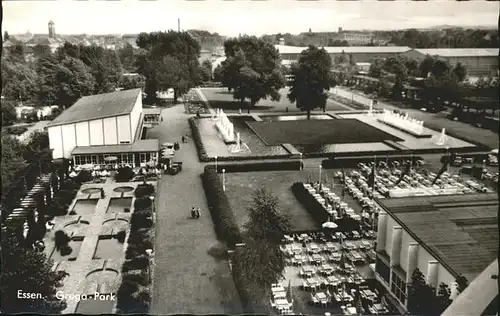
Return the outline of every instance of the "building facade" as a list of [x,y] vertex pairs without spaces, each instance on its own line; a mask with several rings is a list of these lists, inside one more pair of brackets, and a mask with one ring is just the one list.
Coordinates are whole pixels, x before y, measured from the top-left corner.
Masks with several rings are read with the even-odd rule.
[[75,165],[86,164],[104,164],[106,156],[116,156],[119,162],[138,164],[148,162],[152,159],[158,160],[159,147],[158,140],[141,140],[144,120],[141,89],[133,89],[85,97],[76,102],[73,106],[66,110],[48,125],[48,131],[50,147],[53,151],[53,159],[65,158],[74,160]]
[[427,56],[434,56],[449,63],[453,66],[459,63],[466,67],[468,76],[487,76],[498,77],[499,71],[498,62],[499,50],[498,48],[494,49],[464,48],[455,49],[451,48],[445,48],[441,49],[413,49],[403,54],[404,56],[421,61]]

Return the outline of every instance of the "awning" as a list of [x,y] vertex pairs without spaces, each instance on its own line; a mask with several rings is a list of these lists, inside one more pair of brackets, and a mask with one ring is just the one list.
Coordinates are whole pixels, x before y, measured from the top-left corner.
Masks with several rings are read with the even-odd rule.
[[103,154],[110,154],[129,153],[152,152],[158,152],[160,148],[158,139],[146,139],[144,140],[138,140],[131,144],[110,145],[94,146],[79,146],[74,148],[71,154],[74,155],[80,155]]

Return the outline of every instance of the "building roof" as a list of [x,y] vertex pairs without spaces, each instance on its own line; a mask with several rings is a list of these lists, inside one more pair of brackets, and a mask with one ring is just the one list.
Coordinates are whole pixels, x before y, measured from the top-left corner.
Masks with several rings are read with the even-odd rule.
[[70,107],[64,111],[48,125],[49,127],[91,120],[108,117],[129,114],[132,110],[138,97],[141,97],[141,89],[132,89],[83,97]]
[[159,139],[145,139],[143,140],[138,140],[131,144],[108,145],[92,146],[78,146],[74,148],[71,154],[74,155],[103,154],[135,153],[142,152],[152,152],[160,150]]
[[498,197],[497,193],[489,194],[446,195],[396,198],[380,200],[379,204],[397,222],[422,246],[445,267],[456,276],[463,274],[468,280],[472,280],[484,270],[497,256],[499,239],[498,218]]
[[415,51],[419,52],[425,55],[437,56],[446,57],[485,57],[489,56],[498,57],[499,53],[499,48],[434,48],[429,49],[415,49]]
[[[411,48],[406,46],[350,46],[346,47],[323,47],[328,53],[333,54],[339,54],[343,52],[347,54],[352,53],[403,53],[411,50]],[[277,50],[282,54],[300,54],[304,50],[308,47],[303,47],[280,45],[274,45]]]

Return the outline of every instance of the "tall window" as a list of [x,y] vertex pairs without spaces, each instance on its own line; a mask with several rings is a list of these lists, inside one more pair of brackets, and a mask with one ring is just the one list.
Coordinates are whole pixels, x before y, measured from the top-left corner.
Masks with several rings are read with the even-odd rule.
[[390,269],[388,265],[384,263],[381,259],[377,257],[376,260],[376,264],[375,269],[377,273],[381,276],[384,281],[388,284],[390,283]]
[[391,291],[398,299],[398,300],[404,305],[406,301],[406,283],[394,272],[392,272]]
[[91,155],[91,163],[93,164],[97,164],[97,155]]
[[128,164],[132,164],[133,162],[133,154],[122,154],[121,157],[121,163]]
[[83,164],[81,162],[80,156],[79,155],[75,155],[74,159],[75,163],[75,165],[79,165]]

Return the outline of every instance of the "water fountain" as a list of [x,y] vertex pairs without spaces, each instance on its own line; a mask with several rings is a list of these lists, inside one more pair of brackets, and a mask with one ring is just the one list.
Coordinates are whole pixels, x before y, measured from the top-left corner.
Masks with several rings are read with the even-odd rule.
[[231,153],[235,153],[246,152],[250,152],[250,149],[247,144],[246,144],[241,141],[240,132],[236,133],[236,143],[231,145],[230,145],[229,149]]
[[440,135],[436,142],[436,145],[441,145],[439,146],[445,145],[448,139],[445,128],[442,128],[441,134]]
[[229,120],[227,116],[222,110],[223,109],[217,109],[216,115],[215,120],[216,118],[216,122],[215,124],[217,128],[221,134],[226,144],[234,144],[235,142],[234,131],[234,126]]
[[424,131],[423,121],[420,121],[409,117],[408,114],[404,115],[395,113],[384,108],[384,112],[381,120],[386,123],[394,126],[417,135],[422,135]]

